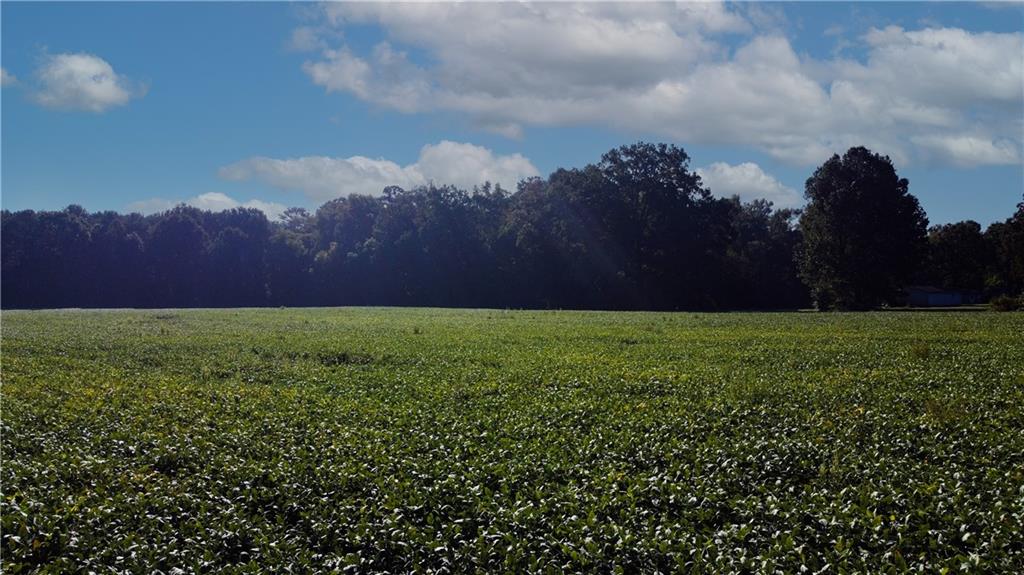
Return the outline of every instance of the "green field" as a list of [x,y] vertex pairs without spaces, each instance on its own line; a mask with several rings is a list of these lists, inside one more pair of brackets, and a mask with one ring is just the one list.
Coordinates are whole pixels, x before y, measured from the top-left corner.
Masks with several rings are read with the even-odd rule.
[[402,309],[217,310],[4,312],[2,318],[2,572],[424,572],[887,572],[891,571],[1023,573],[1024,559],[1024,315],[984,313],[757,314],[607,313]]

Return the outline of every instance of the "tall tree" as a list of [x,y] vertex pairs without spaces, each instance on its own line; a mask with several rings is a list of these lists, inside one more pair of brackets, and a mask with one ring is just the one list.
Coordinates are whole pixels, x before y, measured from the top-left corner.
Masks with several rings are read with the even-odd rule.
[[862,146],[849,149],[842,157],[835,155],[818,168],[806,183],[805,193],[808,203],[799,221],[804,238],[800,275],[810,289],[816,305],[821,309],[867,309],[900,299],[901,288],[911,279],[926,250],[927,219],[917,199],[908,192],[908,180],[899,177],[889,158],[873,153]]
[[310,290],[312,253],[316,240],[316,220],[307,210],[300,208],[289,208],[283,214],[280,224],[273,226],[273,232],[268,240],[266,257],[268,302],[274,305],[312,305],[316,303]]
[[773,210],[772,202],[760,198],[744,204],[737,195],[728,199],[732,210],[730,219],[733,227],[733,237],[728,253],[728,276],[720,281],[729,281],[730,292],[728,301],[732,306],[763,309],[805,307],[808,303],[807,288],[800,282],[797,272],[797,263],[793,257],[801,236],[795,224],[800,211],[792,209]]
[[990,289],[997,293],[1007,293],[1017,295],[1024,295],[1024,201],[1018,204],[1016,213],[1011,217],[1003,222],[994,223],[985,231],[985,238],[993,250],[994,262],[992,273],[988,281]]
[[265,261],[266,247],[270,233],[270,223],[262,211],[252,208],[234,208],[217,213],[211,213],[205,218],[204,227],[209,235],[208,258],[209,266],[208,297],[219,306],[254,306],[266,304],[266,265]]
[[148,306],[189,307],[201,306],[205,302],[204,297],[208,283],[204,275],[207,269],[207,252],[208,236],[201,223],[203,213],[196,208],[180,205],[160,217],[151,233],[147,248],[150,254],[151,276],[150,300],[144,303]]
[[689,170],[689,157],[683,149],[672,145],[639,143],[608,151],[597,166],[605,181],[603,188],[611,194],[601,213],[610,235],[623,257],[622,267],[630,286],[642,295],[637,307],[673,308],[682,305],[686,307],[708,307],[717,305],[710,296],[714,291],[704,280],[721,272],[721,257],[728,242],[729,228],[725,206],[714,200],[697,175]]
[[930,283],[945,288],[980,290],[985,288],[987,270],[991,267],[993,256],[991,247],[982,234],[981,226],[977,222],[968,220],[960,222],[935,226],[929,229],[928,239],[929,250],[925,273],[921,275]]

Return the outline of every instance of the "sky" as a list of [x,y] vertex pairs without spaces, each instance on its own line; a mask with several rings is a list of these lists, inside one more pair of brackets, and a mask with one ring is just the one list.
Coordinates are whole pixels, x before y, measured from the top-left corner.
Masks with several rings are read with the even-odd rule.
[[779,207],[801,207],[805,180],[831,155],[860,144],[889,157],[935,224],[972,219],[984,225],[1010,217],[1024,190],[1024,4],[1007,2],[647,3],[30,3],[0,2],[2,89],[0,93],[0,204],[4,210],[57,209],[76,203],[90,210],[157,212],[183,202],[211,210],[251,205],[274,217],[288,206],[314,207],[349,193],[380,194],[386,185],[452,184],[467,189],[488,180],[513,190],[520,179],[596,162],[609,149],[643,140],[681,145],[712,194],[771,199]]

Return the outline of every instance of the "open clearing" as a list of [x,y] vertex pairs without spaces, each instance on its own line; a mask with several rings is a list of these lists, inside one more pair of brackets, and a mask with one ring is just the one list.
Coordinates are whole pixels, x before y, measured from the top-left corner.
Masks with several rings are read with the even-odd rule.
[[774,314],[613,313],[411,309],[250,310],[3,312],[2,486],[3,572],[285,571],[634,572],[903,571],[1024,573],[1024,314],[962,313]]

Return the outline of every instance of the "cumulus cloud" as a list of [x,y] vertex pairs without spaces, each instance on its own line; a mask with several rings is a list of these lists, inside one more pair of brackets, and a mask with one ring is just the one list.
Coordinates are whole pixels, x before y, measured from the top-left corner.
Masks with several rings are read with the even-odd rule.
[[521,154],[495,155],[489,149],[471,144],[443,141],[437,144],[424,146],[421,150],[416,168],[425,179],[440,184],[449,184],[464,188],[469,188],[487,181],[500,184],[507,189],[514,189],[519,181],[525,178],[541,175],[535,166]]
[[221,168],[219,176],[230,181],[257,180],[280,189],[303,192],[310,199],[319,202],[351,194],[380,195],[385,187],[395,185],[408,189],[432,182],[438,185],[453,185],[467,190],[488,180],[513,190],[520,179],[539,175],[538,171],[529,160],[520,154],[498,155],[486,148],[466,143],[443,141],[437,144],[423,146],[417,162],[404,166],[389,160],[355,156],[344,158],[315,156],[286,159],[259,157],[248,158]]
[[131,203],[127,207],[129,212],[148,214],[156,213],[169,210],[182,203],[204,210],[218,212],[240,207],[260,209],[271,221],[279,218],[287,208],[282,204],[254,199],[244,202],[240,202],[220,192],[209,192],[181,201],[175,201],[162,198],[152,198]]
[[[748,146],[797,165],[813,165],[851,145],[868,145],[900,162],[954,161],[960,166],[1020,159],[1024,126],[1024,44],[1021,33],[989,33],[937,27],[909,30],[897,27],[873,29],[855,41],[864,55],[859,59],[798,55],[778,26],[770,26],[750,8],[713,2],[668,4],[564,3],[332,3],[322,7],[321,27],[338,31],[350,25],[379,25],[387,39],[365,54],[339,42],[329,42],[303,66],[310,79],[330,92],[346,93],[379,106],[407,113],[441,110],[463,113],[479,128],[514,138],[522,137],[523,127],[586,124],[663,136],[684,142]],[[726,38],[746,34],[735,49]],[[414,50],[425,57],[411,59]]]
[[[619,4],[421,3],[390,5],[367,3],[338,3],[325,6],[327,20],[335,25],[376,23],[385,27],[393,41],[427,50],[437,62],[436,68],[428,70],[414,66],[388,42],[378,46],[365,59],[344,50],[326,50],[319,62],[308,62],[305,69],[314,81],[331,89],[344,88],[359,96],[370,75],[383,85],[391,78],[400,85],[412,83],[432,99],[475,95],[479,97],[512,97],[518,94],[578,98],[608,87],[627,89],[656,84],[666,71],[681,71],[718,48],[701,37],[701,30],[721,31],[746,28],[746,22],[719,3],[683,4]],[[362,81],[352,82],[355,68]]]
[[706,167],[696,169],[697,173],[712,193],[720,197],[738,196],[743,200],[765,199],[770,201],[777,207],[798,207],[802,202],[800,194],[795,190],[783,184],[766,172],[756,163],[747,162],[736,165],[720,162],[716,162]]
[[110,108],[124,105],[134,97],[141,97],[144,91],[123,76],[116,73],[110,64],[95,55],[84,53],[46,55],[35,73],[38,86],[33,98],[41,105],[52,108],[72,110],[82,110],[98,113],[103,112]]
[[0,86],[5,87],[17,83],[17,78],[13,75],[9,73],[6,69],[0,67]]
[[1020,102],[1024,72],[1024,58],[1021,34],[978,32],[974,33],[954,28],[930,28],[910,32],[894,25],[883,29],[872,29],[863,37],[871,50],[866,64],[848,63],[842,73],[846,78],[877,88],[884,86],[915,102],[939,106],[964,105],[980,102]]
[[323,51],[321,62],[305,62],[304,69],[316,85],[324,86],[328,92],[350,92],[365,100],[372,99],[379,104],[405,112],[414,112],[421,109],[424,100],[431,91],[424,72],[410,63],[404,52],[396,51],[387,43],[380,43],[375,48],[369,62],[352,54],[348,49]]

